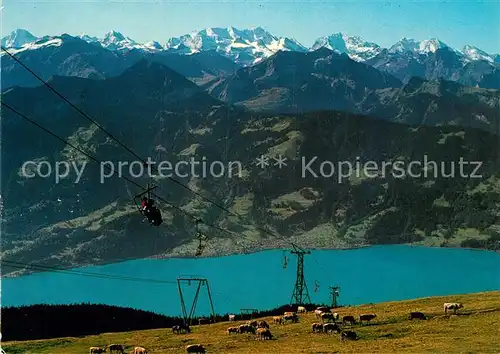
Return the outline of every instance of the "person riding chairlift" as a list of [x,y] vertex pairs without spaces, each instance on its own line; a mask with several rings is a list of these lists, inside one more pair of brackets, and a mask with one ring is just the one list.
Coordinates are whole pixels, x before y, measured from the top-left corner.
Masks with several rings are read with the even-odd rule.
[[141,205],[142,211],[146,213],[146,214],[149,213],[150,210],[152,205],[151,200],[152,199],[149,199],[145,196],[144,196],[141,201]]
[[153,206],[155,201],[151,199],[144,196],[141,201],[141,207],[144,215],[148,220],[150,223],[157,226],[161,224],[162,222],[161,214],[157,208]]

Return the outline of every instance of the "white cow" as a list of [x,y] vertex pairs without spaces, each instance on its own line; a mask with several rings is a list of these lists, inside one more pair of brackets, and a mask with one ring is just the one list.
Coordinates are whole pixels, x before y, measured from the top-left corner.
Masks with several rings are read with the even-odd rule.
[[317,319],[321,318],[322,314],[327,313],[331,313],[329,309],[321,308],[319,308],[314,311],[315,313],[315,315]]
[[229,317],[229,321],[235,321],[235,315],[234,314],[230,314]]
[[297,313],[306,313],[306,308],[303,306],[298,306]]
[[134,354],[147,354],[147,350],[143,347],[135,347],[134,350]]
[[459,303],[444,303],[443,308],[444,308],[444,312],[447,313],[448,310],[453,310],[454,313],[456,313],[456,311],[462,308],[463,308],[463,304]]

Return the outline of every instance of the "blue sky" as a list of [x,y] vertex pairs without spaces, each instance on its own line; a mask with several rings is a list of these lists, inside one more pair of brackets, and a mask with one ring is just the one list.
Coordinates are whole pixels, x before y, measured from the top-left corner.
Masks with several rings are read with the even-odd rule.
[[391,45],[404,36],[421,40],[436,37],[453,47],[460,48],[469,43],[491,53],[500,53],[500,1],[361,1],[237,1],[233,0],[215,1],[169,1],[165,0],[147,1],[109,1],[95,0],[53,1],[49,0],[33,1],[5,0],[2,12],[2,37],[16,28],[25,28],[37,36],[67,33],[74,35],[84,33],[100,37],[110,30],[117,30],[137,41],[156,40],[163,44],[169,37],[177,36],[208,27],[226,27],[231,25],[238,28],[261,26],[277,36],[293,37],[306,46],[310,46],[316,38],[336,32],[342,32],[352,35],[357,35],[386,47]]

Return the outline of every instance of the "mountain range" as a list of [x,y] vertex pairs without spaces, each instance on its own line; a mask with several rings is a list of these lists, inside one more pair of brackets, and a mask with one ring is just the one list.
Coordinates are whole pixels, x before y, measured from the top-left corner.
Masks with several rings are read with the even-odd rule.
[[[146,43],[139,43],[115,31],[108,32],[103,38],[91,37],[85,34],[76,37],[68,35],[36,37],[25,30],[16,30],[2,39],[2,45],[21,58],[35,57],[37,59],[26,59],[36,63],[44,56],[50,63],[46,68],[39,69],[47,75],[74,75],[82,77],[100,77],[112,75],[120,72],[143,57],[153,58],[169,65],[182,74],[203,85],[219,76],[234,72],[238,68],[257,64],[281,51],[305,53],[324,48],[329,49],[339,54],[346,54],[355,61],[367,64],[392,75],[405,83],[415,76],[430,80],[441,79],[458,82],[464,85],[500,89],[500,55],[487,53],[469,44],[459,51],[436,39],[417,41],[412,39],[404,38],[389,48],[383,48],[374,43],[366,41],[359,37],[339,33],[317,39],[311,47],[307,48],[294,39],[275,36],[260,27],[249,29],[230,28],[209,28],[167,40],[164,44],[154,41]],[[22,80],[23,74],[9,75],[12,65],[8,58],[3,57],[6,76],[2,83],[3,88],[28,84]],[[210,53],[212,65],[217,62],[215,72],[203,65],[188,63],[195,56]],[[48,54],[50,46],[55,53],[68,41],[76,42],[80,38],[80,48],[64,49],[65,57],[58,53],[61,63]],[[107,50],[111,53],[102,54],[102,49]],[[99,66],[92,61],[103,61]],[[45,51],[45,55],[36,52]]]
[[[140,43],[116,31],[110,31],[101,38],[93,37],[84,34],[77,36],[89,43],[98,44],[107,49],[120,51],[136,49],[150,52],[168,50],[183,54],[192,54],[197,52],[214,50],[229,57],[235,61],[246,65],[255,63],[270,56],[280,50],[289,51],[313,51],[322,47],[347,54],[353,59],[359,61],[365,61],[378,55],[385,49],[375,43],[369,42],[358,36],[350,36],[341,32],[318,38],[309,49],[293,38],[275,36],[261,27],[257,27],[249,29],[238,29],[234,27],[227,28],[208,28],[177,37],[170,38],[163,44],[157,41]],[[500,54],[490,54],[472,45],[466,45],[460,50],[453,49],[449,46],[436,38],[420,41],[404,37],[387,50],[391,53],[411,52],[418,55],[432,53],[441,48],[449,48],[456,52],[465,61],[484,60],[490,62],[500,62]],[[38,37],[23,29],[18,29],[1,39],[2,46],[9,48],[20,48],[39,39],[44,39],[50,36]]]

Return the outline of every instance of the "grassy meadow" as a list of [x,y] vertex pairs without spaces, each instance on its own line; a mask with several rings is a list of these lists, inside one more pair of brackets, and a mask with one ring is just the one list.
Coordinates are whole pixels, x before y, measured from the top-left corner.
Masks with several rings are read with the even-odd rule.
[[[148,353],[185,353],[185,345],[199,343],[204,345],[208,353],[254,353],[258,354],[291,353],[500,353],[500,291],[451,296],[423,298],[407,301],[390,302],[352,307],[343,307],[336,310],[340,315],[353,315],[357,317],[361,314],[374,313],[378,315],[371,323],[349,327],[359,335],[358,341],[341,341],[338,334],[312,334],[310,324],[317,322],[314,313],[301,314],[299,323],[280,325],[272,324],[272,317],[263,318],[270,324],[274,340],[256,340],[256,336],[249,334],[227,334],[226,329],[242,322],[231,323],[227,322],[193,327],[192,333],[176,335],[169,328],[119,333],[111,333],[75,338],[64,338],[17,342],[5,342],[1,345],[7,354],[22,353],[48,353],[52,354],[73,353],[89,353],[89,346],[102,346],[113,343],[119,343],[125,346],[128,353],[133,352],[134,346],[142,346],[148,349]],[[462,302],[465,306],[455,315],[444,315],[443,302]],[[411,310],[426,313],[427,320],[408,320],[408,314]]]

